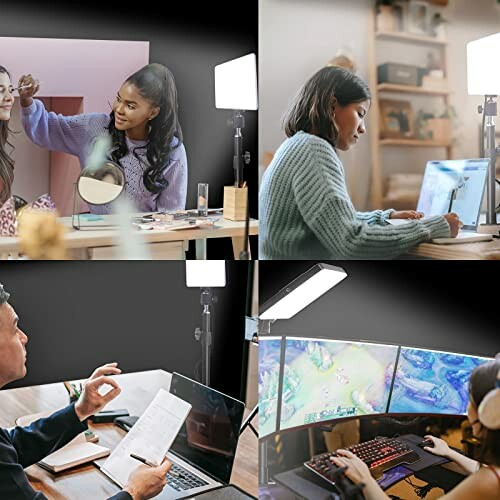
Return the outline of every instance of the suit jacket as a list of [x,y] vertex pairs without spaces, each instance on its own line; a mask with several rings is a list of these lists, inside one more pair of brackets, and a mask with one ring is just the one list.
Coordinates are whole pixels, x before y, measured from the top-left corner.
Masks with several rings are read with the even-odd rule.
[[[87,424],[79,421],[74,409],[74,403],[46,418],[40,419],[34,422],[28,427],[17,427],[9,431],[0,428],[0,498],[11,500],[47,500],[46,496],[42,493],[34,490],[29,482],[23,469],[37,462],[66,444],[78,434],[87,429]],[[110,498],[110,500],[133,500],[127,492],[122,491]]]

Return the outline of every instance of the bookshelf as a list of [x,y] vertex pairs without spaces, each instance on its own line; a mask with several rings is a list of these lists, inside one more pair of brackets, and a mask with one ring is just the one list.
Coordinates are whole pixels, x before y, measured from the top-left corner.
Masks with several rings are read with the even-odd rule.
[[[451,91],[447,88],[435,88],[387,83],[378,83],[377,67],[380,54],[387,55],[387,61],[398,63],[412,64],[411,60],[392,60],[386,45],[397,44],[401,46],[412,46],[408,53],[413,54],[415,50],[422,50],[431,49],[439,52],[444,67],[446,80],[448,76],[447,40],[413,33],[381,31],[377,29],[376,7],[374,4],[370,21],[369,54],[369,81],[372,92],[371,118],[370,122],[371,180],[371,205],[372,209],[383,208],[415,208],[417,199],[409,199],[407,195],[403,196],[398,204],[398,198],[388,198],[386,193],[387,171],[394,173],[397,167],[399,174],[410,173],[415,173],[415,168],[411,171],[408,165],[412,165],[411,157],[415,148],[438,148],[444,151],[445,159],[453,158],[452,140],[424,140],[416,138],[387,138],[381,136],[381,112],[380,99],[385,98],[406,100],[419,99],[425,102],[429,99],[441,99],[445,108],[449,110],[451,103]],[[408,161],[402,166],[395,167],[388,162],[388,151],[392,148],[409,148],[408,155]],[[381,53],[380,44],[382,40],[385,44],[386,50]],[[421,170],[422,175],[425,165],[422,165]]]

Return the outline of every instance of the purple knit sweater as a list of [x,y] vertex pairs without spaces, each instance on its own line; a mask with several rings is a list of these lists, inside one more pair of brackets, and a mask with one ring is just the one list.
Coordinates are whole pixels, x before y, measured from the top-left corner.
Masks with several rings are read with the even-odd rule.
[[[83,168],[95,138],[107,132],[106,128],[110,119],[106,114],[95,113],[67,116],[46,111],[43,104],[40,100],[35,99],[30,106],[22,108],[22,123],[27,135],[35,144],[46,149],[68,153],[78,157]],[[187,159],[183,143],[171,152],[169,162],[170,166],[163,175],[169,182],[168,186],[158,194],[153,194],[146,189],[143,182],[143,174],[146,168],[147,161],[145,147],[146,141],[132,141],[126,137],[126,142],[129,149],[128,153],[120,159],[120,164],[124,170],[126,181],[125,193],[139,212],[180,210],[185,208],[187,188]],[[91,212],[95,214],[107,214],[113,212],[112,204],[104,205],[90,205]],[[139,147],[137,153],[139,160],[133,153],[133,149]]]

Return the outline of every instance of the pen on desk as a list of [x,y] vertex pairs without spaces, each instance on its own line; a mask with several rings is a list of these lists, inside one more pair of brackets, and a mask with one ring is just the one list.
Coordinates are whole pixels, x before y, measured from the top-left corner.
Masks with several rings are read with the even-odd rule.
[[[155,464],[142,457],[132,453],[129,456],[143,463],[148,466],[153,467],[159,466]],[[170,470],[167,474],[174,477],[178,477],[181,475],[177,473]]]

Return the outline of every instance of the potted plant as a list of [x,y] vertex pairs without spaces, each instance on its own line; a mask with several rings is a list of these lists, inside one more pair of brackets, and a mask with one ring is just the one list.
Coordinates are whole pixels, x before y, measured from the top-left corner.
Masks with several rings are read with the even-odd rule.
[[457,117],[456,111],[453,106],[447,106],[443,112],[437,116],[432,113],[428,113],[420,110],[417,116],[417,127],[419,138],[426,140],[430,140],[443,143],[450,143],[452,138],[452,122],[456,121]]

